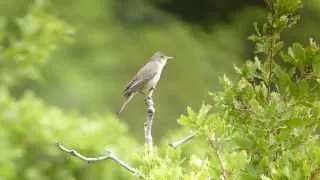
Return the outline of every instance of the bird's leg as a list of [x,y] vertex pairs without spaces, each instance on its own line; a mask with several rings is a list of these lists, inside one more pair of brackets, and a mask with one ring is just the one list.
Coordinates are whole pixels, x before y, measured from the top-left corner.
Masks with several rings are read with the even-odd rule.
[[145,97],[145,105],[148,106],[150,105],[148,104],[149,102],[152,98],[153,93],[154,89],[155,88],[150,88],[147,93],[146,93],[142,91],[140,93],[144,95]]
[[148,90],[147,99],[151,99],[155,88],[151,88]]

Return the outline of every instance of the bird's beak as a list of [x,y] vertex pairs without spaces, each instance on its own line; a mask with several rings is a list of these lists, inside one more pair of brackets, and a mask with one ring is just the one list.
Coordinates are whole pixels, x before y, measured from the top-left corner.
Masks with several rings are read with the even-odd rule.
[[167,59],[173,59],[175,57],[167,56]]

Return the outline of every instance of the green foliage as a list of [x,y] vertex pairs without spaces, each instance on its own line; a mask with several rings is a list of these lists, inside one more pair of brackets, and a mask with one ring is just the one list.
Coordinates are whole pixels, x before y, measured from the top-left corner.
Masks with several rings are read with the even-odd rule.
[[74,29],[56,17],[49,14],[41,3],[43,1],[38,1],[35,5],[31,7],[26,16],[17,20],[18,30],[17,34],[9,33],[6,28],[6,19],[1,19],[0,38],[1,36],[0,73],[0,166],[0,179],[23,179],[27,180],[66,179],[72,180],[77,179],[127,179],[131,177],[129,174],[125,173],[111,162],[102,163],[94,166],[87,165],[83,162],[75,159],[71,159],[69,155],[67,156],[58,149],[56,145],[57,140],[69,146],[76,147],[86,155],[98,156],[104,153],[105,145],[116,153],[119,152],[123,153],[122,158],[132,162],[131,153],[135,151],[137,144],[133,139],[128,136],[128,128],[114,116],[110,114],[104,115],[93,115],[86,117],[76,112],[65,112],[59,108],[55,107],[49,106],[32,92],[25,90],[21,98],[14,98],[11,93],[12,85],[19,85],[19,80],[23,80],[39,77],[40,68],[50,57],[61,44],[70,41]]
[[[157,174],[165,174],[167,179],[290,179],[319,179],[320,157],[319,128],[320,117],[319,94],[320,90],[319,73],[320,51],[318,43],[311,38],[308,45],[304,46],[299,43],[293,43],[287,51],[283,51],[284,43],[281,38],[283,31],[293,26],[299,18],[298,13],[302,5],[300,0],[280,1],[268,1],[270,13],[265,24],[255,24],[255,33],[249,38],[256,43],[256,54],[253,61],[249,61],[241,67],[234,67],[240,78],[235,82],[224,76],[221,80],[224,90],[217,93],[211,93],[213,104],[204,104],[197,113],[189,107],[186,114],[177,121],[184,127],[197,133],[201,143],[195,142],[194,146],[200,145],[203,150],[189,149],[190,145],[177,152],[167,151],[159,153],[162,158],[156,160],[147,166],[150,179],[157,179],[162,177]],[[194,168],[195,164],[199,165],[200,169]],[[159,169],[165,169],[160,173]],[[169,171],[175,168],[175,172]]]
[[[177,58],[168,64],[164,72],[155,97],[159,121],[155,121],[154,137],[158,139],[169,129],[178,126],[174,119],[182,113],[187,105],[198,108],[201,104],[199,99],[207,98],[207,91],[220,89],[217,77],[225,73],[232,75],[232,63],[241,62],[246,53],[247,49],[245,38],[249,30],[251,22],[260,17],[254,16],[265,11],[257,7],[249,7],[230,18],[230,22],[217,22],[216,26],[212,26],[205,30],[195,25],[189,24],[146,0],[97,0],[93,2],[85,0],[76,1],[54,0],[49,4],[48,9],[65,21],[73,25],[76,30],[74,35],[75,43],[71,45],[60,46],[59,52],[54,54],[42,70],[41,81],[23,81],[15,90],[13,95],[20,95],[26,87],[32,90],[49,104],[53,104],[65,109],[76,109],[84,113],[97,113],[116,112],[122,101],[121,93],[126,84],[134,74],[148,59],[156,51],[160,50]],[[120,118],[130,125],[131,130],[137,137],[142,140],[141,125],[145,119],[143,97],[138,95]],[[13,0],[5,3],[0,8],[4,14],[11,14],[6,11],[20,7],[20,12],[26,11],[22,6],[23,0]],[[189,81],[193,82],[191,87]]]
[[29,13],[25,17],[17,19],[16,22],[19,31],[17,34],[9,33],[6,27],[8,23],[4,18],[0,20],[0,26],[1,32],[0,39],[0,43],[5,44],[11,48],[1,48],[1,53],[0,57],[1,61],[0,72],[0,85],[12,85],[22,78],[39,78],[39,66],[43,65],[56,49],[59,43],[70,41],[74,30],[62,21],[53,16],[46,13],[41,0],[36,2],[30,9]]
[[[254,34],[249,38],[255,42],[255,56],[252,61],[248,61],[241,67],[234,66],[239,79],[232,80],[226,76],[219,78],[224,90],[211,94],[212,102],[204,103],[198,112],[188,106],[186,114],[179,118],[177,122],[185,128],[173,134],[157,147],[155,152],[151,156],[143,153],[139,154],[137,143],[129,136],[127,127],[111,114],[85,116],[75,112],[67,112],[59,108],[48,105],[32,91],[23,90],[20,98],[12,96],[12,85],[19,85],[21,80],[39,78],[40,68],[53,54],[61,44],[70,41],[74,29],[55,16],[49,14],[43,7],[42,1],[37,1],[25,17],[17,21],[18,34],[13,34],[8,29],[9,22],[5,17],[0,20],[0,39],[1,43],[0,68],[0,177],[4,179],[128,179],[133,177],[111,161],[88,165],[60,152],[55,145],[55,141],[60,141],[69,146],[74,147],[86,155],[102,155],[104,147],[110,148],[123,159],[137,167],[147,179],[184,179],[188,180],[201,179],[314,179],[320,178],[320,149],[319,138],[320,102],[319,98],[320,86],[320,51],[319,44],[311,38],[306,46],[296,42],[284,50],[285,44],[282,38],[284,31],[296,24],[300,18],[298,14],[303,3],[299,0],[270,0],[266,1],[270,12],[265,23],[255,23]],[[185,132],[190,131],[197,132],[197,138],[177,150],[168,148],[168,143]],[[149,45],[156,38],[161,44],[168,45],[160,36],[167,34],[165,30],[150,29],[149,33],[137,31],[133,33]],[[183,24],[169,26],[172,32],[179,32],[180,44],[190,41],[190,30],[185,30]],[[71,78],[82,73],[71,73],[63,76],[68,85],[76,89]],[[114,61],[103,62],[108,64],[110,69],[115,67]],[[113,31],[118,38],[124,29]],[[100,39],[93,33],[87,35],[91,38]],[[107,58],[121,56],[120,51]],[[107,41],[116,42],[111,34]],[[206,50],[200,49],[196,50],[200,54]],[[114,20],[110,18],[107,22],[112,24]],[[121,37],[127,41],[131,37]],[[92,41],[99,45],[102,41]],[[191,65],[193,69],[201,68]],[[95,15],[103,12],[98,10]],[[132,41],[140,40],[133,37]],[[156,123],[153,129],[158,128]],[[188,49],[193,47],[183,46]],[[138,54],[134,51],[131,55]],[[193,79],[186,78],[189,82]]]
[[75,113],[65,113],[60,109],[53,107],[48,107],[40,100],[28,93],[20,100],[16,100],[11,98],[8,93],[1,91],[1,101],[0,105],[1,109],[0,116],[1,122],[0,127],[4,129],[1,132],[1,138],[4,144],[0,149],[4,159],[1,160],[0,167],[1,178],[10,179],[88,179],[92,178],[97,179],[113,178],[115,177],[127,179],[129,176],[124,173],[119,176],[120,169],[115,167],[114,163],[104,163],[94,166],[88,166],[84,162],[73,159],[59,151],[55,144],[57,140],[71,146],[76,147],[79,151],[96,156],[101,155],[106,145],[114,151],[124,153],[123,158],[130,159],[130,151],[134,151],[136,146],[132,139],[127,137],[127,129],[115,118],[109,115],[105,117],[98,116],[84,117]]

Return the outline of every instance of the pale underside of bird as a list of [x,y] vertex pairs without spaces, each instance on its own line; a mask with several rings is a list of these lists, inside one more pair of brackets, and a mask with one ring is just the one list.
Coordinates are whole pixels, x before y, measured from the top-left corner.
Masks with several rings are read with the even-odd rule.
[[160,78],[162,71],[166,64],[168,59],[170,59],[174,57],[167,56],[163,53],[161,52],[157,52],[153,54],[153,55],[147,64],[146,64],[138,71],[134,77],[128,84],[124,90],[123,93],[124,99],[125,99],[118,113],[119,114],[121,113],[126,106],[132,99],[136,93],[140,93],[146,96],[150,91],[155,89],[158,82]]

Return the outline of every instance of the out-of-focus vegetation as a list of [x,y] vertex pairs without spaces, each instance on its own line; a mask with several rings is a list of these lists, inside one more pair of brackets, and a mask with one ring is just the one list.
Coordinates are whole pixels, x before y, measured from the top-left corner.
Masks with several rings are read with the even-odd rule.
[[[55,145],[58,140],[86,154],[101,155],[106,147],[111,149],[124,160],[137,167],[150,179],[204,179],[208,177],[219,179],[224,171],[228,179],[305,179],[318,177],[320,167],[319,128],[319,45],[309,38],[319,39],[320,2],[316,0],[305,1],[302,11],[300,0],[276,0],[269,2],[275,12],[266,18],[267,9],[262,1],[238,1],[144,0],[49,1],[34,1],[13,0],[0,2],[0,155],[0,179],[130,179],[131,175],[110,161],[88,165],[59,152]],[[155,94],[156,114],[153,134],[158,137],[165,132],[166,136],[152,160],[139,155],[143,150],[141,139],[145,117],[143,98],[136,98],[120,117],[121,121],[114,115],[122,100],[121,91],[136,70],[147,61],[150,55],[158,49],[176,57],[166,68]],[[168,142],[190,129],[199,133],[199,137],[181,149],[172,150],[167,147]],[[187,115],[181,117],[178,121],[185,129],[172,133],[176,118],[187,110]],[[219,90],[218,76],[222,77],[223,90],[212,95],[214,102],[207,92]],[[198,109],[204,99],[211,105],[203,105],[198,114],[186,106]],[[253,21],[267,22],[264,29],[261,22],[255,29],[252,25]],[[250,38],[256,45],[256,54],[253,47],[246,37],[255,32]],[[293,28],[288,28],[296,23],[299,17],[303,19]],[[256,55],[242,67],[243,61]],[[233,64],[239,65],[234,74]],[[301,16],[296,16],[299,11]]]
[[240,67],[234,66],[238,76],[237,80],[231,80],[226,76],[222,76],[223,91],[211,94],[213,100],[202,106],[197,113],[192,108],[188,108],[187,113],[178,120],[180,124],[198,134],[197,139],[179,150],[169,150],[164,143],[153,162],[147,159],[143,162],[142,169],[149,179],[219,179],[223,180],[232,179],[259,179],[263,180],[280,179],[310,179],[314,180],[320,178],[320,143],[319,139],[320,101],[320,44],[311,38],[307,44],[293,43],[288,49],[284,48],[285,41],[280,37],[284,32],[294,26],[300,19],[299,13],[303,2],[299,0],[266,0],[269,11],[266,22],[254,24],[254,33],[250,38],[255,44],[255,57]]
[[[62,43],[69,42],[74,31],[70,26],[56,17],[51,15],[46,12],[42,3],[37,1],[29,10],[25,16],[18,18],[13,22],[10,22],[4,18],[1,19],[0,38],[1,43],[0,68],[0,180],[15,179],[37,180],[56,179],[114,179],[119,178],[128,179],[128,173],[120,173],[121,169],[117,168],[111,163],[97,164],[94,166],[83,165],[82,162],[72,161],[61,154],[55,144],[57,140],[77,147],[88,153],[102,154],[106,145],[115,151],[124,152],[123,157],[129,160],[132,159],[131,153],[136,151],[137,142],[129,136],[127,127],[111,114],[105,115],[93,115],[85,117],[76,112],[66,112],[59,108],[50,106],[44,101],[31,91],[26,90],[18,97],[13,97],[12,92],[19,84],[31,79],[39,79],[43,78],[40,72],[40,67],[43,66]],[[15,32],[9,31],[11,25],[17,27]]]
[[[48,10],[70,24],[76,31],[73,44],[65,46],[52,56],[50,61],[42,71],[41,81],[26,81],[15,88],[15,95],[19,95],[26,89],[32,89],[47,102],[65,108],[79,110],[84,113],[96,113],[115,112],[122,101],[121,96],[122,90],[140,66],[145,63],[154,51],[160,50],[177,58],[168,64],[156,92],[157,117],[162,119],[155,121],[158,128],[154,132],[157,137],[167,130],[176,126],[175,120],[185,109],[189,105],[193,107],[200,107],[202,100],[207,98],[207,92],[219,89],[218,76],[225,74],[232,74],[232,67],[234,63],[238,64],[250,57],[252,45],[246,40],[252,29],[252,21],[263,20],[265,9],[263,1],[220,1],[202,0],[198,1],[184,0],[121,0],[69,1],[58,0],[54,1],[41,1],[48,4]],[[319,11],[320,3],[316,0],[309,0],[305,5],[302,16],[303,20],[296,29],[289,32],[284,36],[288,42],[297,41],[305,42],[310,35],[319,37]],[[121,117],[128,124],[134,134],[141,137],[142,125],[144,120],[143,97],[137,97],[128,107]],[[0,14],[12,21],[19,15],[24,15],[32,1],[14,0],[10,1],[2,1],[0,5]],[[8,31],[16,31],[16,26],[10,26]]]

